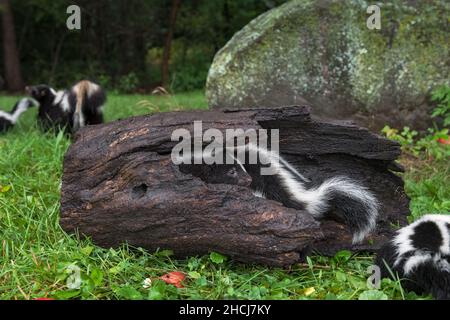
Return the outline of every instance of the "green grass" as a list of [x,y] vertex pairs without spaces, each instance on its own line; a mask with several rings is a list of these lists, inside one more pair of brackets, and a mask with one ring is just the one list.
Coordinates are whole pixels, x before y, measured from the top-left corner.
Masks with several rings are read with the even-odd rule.
[[[399,283],[384,279],[380,291],[369,291],[366,284],[367,269],[372,263],[372,257],[367,255],[352,256],[347,252],[342,252],[331,259],[314,255],[304,264],[296,265],[289,269],[271,269],[260,266],[241,264],[214,256],[193,257],[184,261],[174,261],[169,252],[149,253],[124,246],[119,249],[103,249],[62,231],[58,223],[59,209],[59,196],[63,156],[70,143],[65,137],[40,133],[35,126],[36,109],[26,114],[15,129],[0,138],[0,299],[31,299],[39,297],[97,299],[350,299],[364,297],[398,299],[426,298],[403,292]],[[413,219],[430,212],[448,212],[450,208],[449,169],[447,161],[424,161],[411,167],[405,175],[407,191],[412,198]],[[105,115],[108,121],[152,112],[182,109],[206,108],[206,103],[202,94],[198,92],[170,97],[124,96],[110,96]],[[188,275],[183,288],[178,289],[157,279],[170,271],[182,271]],[[65,285],[74,265],[81,270],[82,284],[80,290],[71,290]],[[0,106],[10,108],[18,97],[1,97]],[[144,289],[142,284],[145,278],[153,278],[153,283],[149,289]]]

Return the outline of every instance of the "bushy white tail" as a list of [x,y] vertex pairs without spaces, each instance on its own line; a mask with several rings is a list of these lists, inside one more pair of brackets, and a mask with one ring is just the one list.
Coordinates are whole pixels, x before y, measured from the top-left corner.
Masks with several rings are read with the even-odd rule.
[[[334,177],[323,182],[319,186],[307,189],[303,183],[309,181],[279,155],[257,146],[250,144],[245,145],[246,151],[251,151],[258,152],[259,158],[270,164],[278,176],[282,186],[289,196],[291,200],[302,204],[309,213],[317,218],[321,218],[333,208],[333,212],[342,219],[350,228],[353,234],[353,243],[360,243],[369,233],[375,229],[378,215],[378,209],[379,205],[377,199],[369,189],[357,182],[347,177]],[[245,166],[238,162],[244,170]]]

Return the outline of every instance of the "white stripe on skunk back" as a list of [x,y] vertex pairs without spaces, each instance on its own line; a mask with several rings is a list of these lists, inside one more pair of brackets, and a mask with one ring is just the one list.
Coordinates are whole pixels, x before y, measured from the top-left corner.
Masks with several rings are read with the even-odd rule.
[[27,98],[22,98],[16,105],[12,113],[5,112],[0,110],[0,117],[8,121],[12,124],[15,124],[22,114],[29,109],[30,106],[39,104],[37,102],[31,99]]
[[419,294],[431,294],[437,299],[450,299],[450,215],[426,215],[413,223],[397,231],[396,235],[381,248],[376,259],[376,263],[382,271],[382,276],[393,278],[397,275],[402,280],[402,284],[405,289],[413,291]]
[[[341,200],[339,209],[342,213],[344,221],[349,225],[353,233],[353,244],[359,243],[366,238],[369,233],[375,229],[378,215],[378,209],[379,205],[377,199],[369,189],[357,182],[347,177],[334,177],[325,181],[318,186],[309,189],[305,187],[304,182],[310,182],[290,164],[279,155],[257,146],[248,143],[245,147],[246,152],[257,152],[260,160],[264,163],[269,164],[275,169],[275,174],[278,178],[280,185],[287,193],[289,197],[286,201],[291,200],[303,205],[306,210],[316,218],[321,218],[328,213],[333,205],[337,207],[336,198],[347,199],[349,201]],[[265,196],[268,194],[265,190],[256,190],[256,194]],[[254,172],[251,179],[264,179],[264,176],[254,176]],[[243,170],[247,172],[244,165],[235,158]]]
[[[425,215],[420,219],[398,231],[396,236],[392,241],[396,248],[396,259],[394,265],[397,266],[401,264],[407,254],[419,250],[419,246],[424,244],[415,244],[413,240],[419,231],[420,226],[422,226],[426,223],[431,223],[436,226],[442,240],[441,245],[435,248],[435,251],[442,255],[450,255],[450,233],[449,229],[450,223],[450,216],[442,215]],[[428,260],[432,259],[427,250],[417,255],[407,258],[403,270],[405,274],[409,274],[417,265]],[[423,258],[427,257],[427,259],[418,259],[418,256],[423,256]],[[426,237],[430,240],[431,235],[425,235],[423,236]],[[422,262],[418,260],[423,260]]]
[[32,99],[23,98],[16,103],[11,112],[0,111],[0,134],[4,133],[13,128],[22,114],[27,111],[31,107],[37,105],[37,102]]
[[59,106],[63,112],[70,112],[69,93],[69,92],[65,90],[61,90],[57,92],[53,89],[51,89],[52,93],[54,92],[55,96],[53,104],[55,106]]

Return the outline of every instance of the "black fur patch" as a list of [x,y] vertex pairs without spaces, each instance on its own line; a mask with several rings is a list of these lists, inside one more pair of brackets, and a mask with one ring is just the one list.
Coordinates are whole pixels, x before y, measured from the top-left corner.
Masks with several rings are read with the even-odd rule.
[[0,117],[0,133],[3,133],[7,131],[13,127],[12,123],[8,120],[3,118],[4,117]]
[[[259,164],[250,164],[244,166],[249,175],[252,177],[252,181],[251,188],[262,193],[267,199],[276,201],[282,204],[286,207],[295,209],[300,210],[304,209],[304,205],[292,199],[289,193],[284,189],[286,188],[281,187],[282,183],[280,177],[277,175],[261,175],[261,167],[266,167]],[[297,177],[292,177],[295,179]]]
[[413,291],[419,294],[431,294],[435,299],[442,300],[450,300],[450,272],[445,272],[436,266],[434,262],[429,261],[425,263],[418,266],[415,270],[413,274],[402,282],[402,286],[409,291]]
[[342,193],[334,191],[335,192],[330,193],[329,196],[331,207],[329,208],[330,216],[335,218],[339,222],[344,222],[350,229],[352,233],[362,230],[367,226],[369,218],[366,207],[361,204],[361,202]]
[[252,180],[250,176],[243,171],[238,165],[217,164],[205,165],[196,165],[180,164],[179,167],[180,171],[186,174],[191,174],[199,178],[207,183],[216,184],[230,184],[248,187],[251,183]]
[[433,222],[430,221],[421,223],[414,228],[414,234],[410,238],[414,247],[418,250],[428,251],[433,252],[439,252],[440,248],[443,243],[443,239],[439,227]]

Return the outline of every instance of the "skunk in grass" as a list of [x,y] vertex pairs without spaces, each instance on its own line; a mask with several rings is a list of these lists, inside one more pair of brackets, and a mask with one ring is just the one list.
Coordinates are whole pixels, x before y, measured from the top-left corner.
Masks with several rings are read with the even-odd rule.
[[[218,172],[226,172],[222,179],[229,180],[231,176],[237,181],[246,181],[244,175],[252,178],[249,186],[254,192],[255,196],[277,201],[288,207],[296,209],[306,209],[314,218],[319,219],[333,215],[345,223],[353,233],[353,244],[361,243],[375,227],[378,215],[378,201],[371,191],[360,183],[347,177],[333,177],[315,186],[293,166],[280,156],[263,148],[248,143],[245,148],[246,153],[252,151],[257,153],[259,160],[258,164],[244,164],[235,157],[235,151],[240,148],[228,148],[224,151],[234,158],[237,169],[241,170],[241,174],[235,170],[230,170],[228,164],[214,166],[219,167],[223,165],[224,169]],[[215,175],[210,172],[215,167],[207,166],[211,168],[204,172],[195,172],[195,165],[188,166],[193,174],[208,182],[216,183],[220,180],[214,179]],[[273,175],[261,175],[261,168],[265,166],[270,166],[275,169]]]
[[24,98],[16,103],[14,107],[10,113],[4,111],[0,111],[0,133],[3,133],[14,127],[14,126],[22,114],[27,111],[30,107],[36,106],[36,102],[28,98]]
[[381,274],[383,278],[391,278],[395,280],[398,275],[404,288],[409,291],[413,291],[419,294],[430,294],[436,299],[440,299],[450,300],[450,215],[426,215],[410,225],[399,230],[394,237],[380,249],[376,258],[376,264],[381,268]]
[[106,100],[106,96],[104,90],[98,85],[90,81],[84,80],[72,87],[69,97],[69,102],[71,105],[75,104],[75,108],[73,120],[73,128],[75,132],[80,128],[86,125],[91,125],[103,123],[103,115],[102,108]]
[[39,85],[25,88],[27,92],[40,103],[38,118],[39,122],[44,130],[54,129],[59,130],[65,129],[73,133],[82,127],[88,125],[103,124],[103,113],[102,108],[106,101],[106,95],[104,91],[98,84],[85,80],[79,82],[69,89],[65,90],[57,91],[47,85]]

